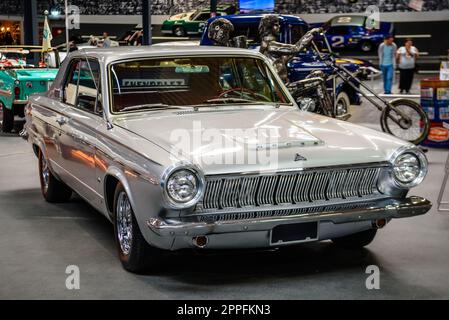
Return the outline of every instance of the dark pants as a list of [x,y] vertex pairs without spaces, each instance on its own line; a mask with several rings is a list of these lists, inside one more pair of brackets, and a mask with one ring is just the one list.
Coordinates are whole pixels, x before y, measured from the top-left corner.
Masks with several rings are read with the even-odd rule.
[[400,77],[399,88],[401,91],[405,90],[407,92],[409,92],[412,86],[414,75],[414,69],[400,69]]

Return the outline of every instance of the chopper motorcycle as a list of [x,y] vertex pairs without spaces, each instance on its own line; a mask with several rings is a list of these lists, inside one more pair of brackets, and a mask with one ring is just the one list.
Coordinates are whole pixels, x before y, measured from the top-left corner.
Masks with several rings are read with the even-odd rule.
[[[310,49],[315,51],[320,60],[324,62],[331,70],[330,76],[319,70],[310,73],[305,79],[286,84],[288,88],[302,110],[313,112],[342,120],[347,120],[351,116],[346,108],[333,99],[332,95],[327,89],[326,83],[329,81],[334,81],[334,88],[337,77],[348,84],[358,93],[366,99],[376,108],[381,112],[380,120],[382,131],[415,144],[418,144],[425,140],[430,130],[430,122],[427,115],[418,103],[412,100],[400,98],[388,101],[377,94],[367,85],[358,78],[356,73],[351,73],[342,65],[336,63],[335,55],[332,51],[326,37],[321,37],[323,38],[329,52],[325,54],[320,51],[314,40],[316,34],[322,35],[324,29],[316,28],[307,32],[300,41],[300,47],[304,49]],[[370,95],[365,92],[361,88],[365,89]]]

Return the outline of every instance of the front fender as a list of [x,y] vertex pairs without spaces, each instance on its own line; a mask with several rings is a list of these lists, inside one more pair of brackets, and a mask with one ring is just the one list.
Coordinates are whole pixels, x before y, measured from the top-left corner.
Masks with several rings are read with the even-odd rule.
[[[128,195],[128,197],[130,201],[133,208],[135,208],[135,204],[133,194],[132,194],[129,182],[124,172],[119,168],[115,166],[110,166],[106,172],[104,181],[103,186],[103,194],[106,196],[104,197],[107,201],[107,184],[106,184],[108,177],[112,177],[118,180],[123,186]],[[113,212],[112,214],[109,209],[106,201],[105,205],[110,217],[112,217]]]
[[163,217],[165,210],[162,206],[162,189],[158,183],[157,184],[149,182],[146,178],[130,169],[114,164],[112,164],[106,171],[103,184],[105,199],[105,206],[108,214],[108,218],[113,222],[113,212],[110,210],[108,205],[107,180],[112,177],[119,181],[123,186],[129,198],[134,214],[135,218],[144,237],[148,243],[161,246],[161,244],[154,241],[156,241],[152,234],[148,232],[146,222],[150,219]]

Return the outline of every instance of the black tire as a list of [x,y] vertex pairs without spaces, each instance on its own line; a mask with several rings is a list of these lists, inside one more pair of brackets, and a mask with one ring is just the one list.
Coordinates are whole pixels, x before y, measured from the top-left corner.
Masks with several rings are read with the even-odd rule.
[[184,37],[186,34],[185,29],[181,26],[175,26],[173,29],[173,35],[179,37]]
[[[114,228],[114,235],[118,251],[119,258],[125,270],[135,273],[146,271],[155,271],[161,265],[161,253],[162,251],[149,245],[143,236],[137,222],[127,194],[122,184],[118,182],[114,196],[113,216]],[[127,235],[131,235],[130,241],[126,242],[120,241],[119,217],[122,213],[119,213],[119,205],[124,203],[124,198],[121,197],[126,197],[129,205],[130,214],[128,219],[126,219],[131,228]],[[127,243],[129,247],[125,247]]]
[[72,190],[65,184],[57,179],[51,172],[48,166],[47,160],[45,158],[41,150],[39,150],[38,158],[39,160],[39,174],[41,189],[42,194],[46,201],[52,203],[56,203],[67,202],[70,198],[72,194]]
[[[337,99],[337,104],[336,116],[341,116],[347,114],[349,111],[350,103],[351,105],[350,100],[348,94],[344,92],[342,92],[338,94]],[[341,104],[340,108],[338,105]]]
[[390,102],[392,106],[399,109],[412,117],[409,129],[403,129],[389,117],[397,118],[397,115],[394,109],[390,107],[384,109],[381,116],[381,126],[383,131],[399,138],[410,142],[417,145],[426,139],[430,130],[430,120],[425,112],[418,103],[407,99],[397,99]]
[[377,229],[370,229],[365,231],[364,231],[353,234],[346,236],[332,239],[333,242],[338,246],[349,249],[359,249],[364,247],[370,244],[374,239],[376,235],[377,231]]
[[1,102],[0,105],[0,114],[2,126],[1,127],[1,131],[5,133],[9,133],[13,130],[14,124],[14,111],[11,109],[6,108]]
[[367,53],[372,51],[373,50],[373,46],[372,42],[368,41],[364,41],[360,44],[360,48],[362,51]]

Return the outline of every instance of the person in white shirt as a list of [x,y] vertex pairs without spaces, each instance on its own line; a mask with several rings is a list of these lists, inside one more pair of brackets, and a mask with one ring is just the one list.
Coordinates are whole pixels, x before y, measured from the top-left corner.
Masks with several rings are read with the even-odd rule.
[[400,76],[399,89],[402,95],[405,91],[408,95],[412,86],[414,75],[416,68],[416,61],[419,56],[419,52],[417,48],[413,46],[413,42],[412,39],[406,39],[405,45],[403,46],[397,51],[398,67],[400,71]]

